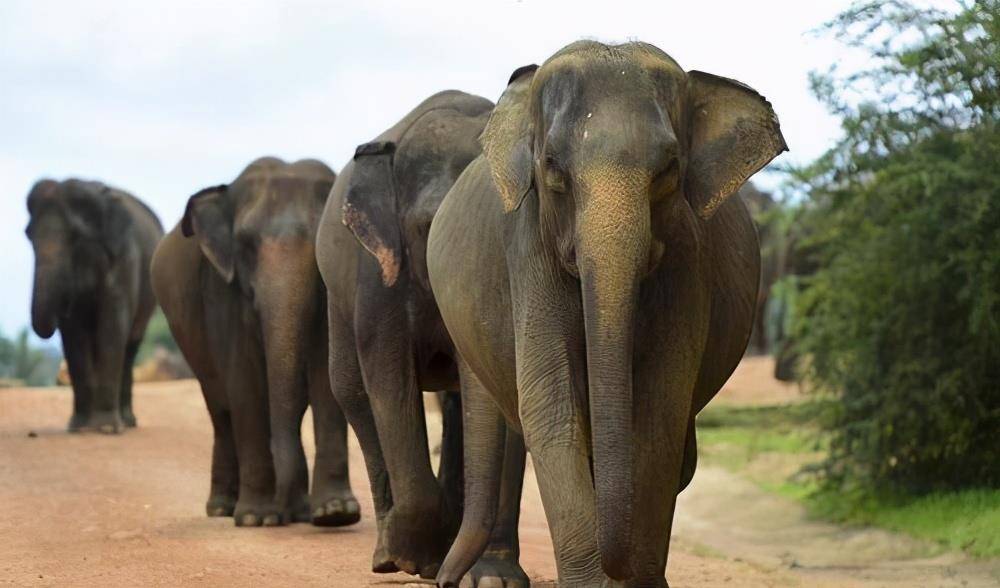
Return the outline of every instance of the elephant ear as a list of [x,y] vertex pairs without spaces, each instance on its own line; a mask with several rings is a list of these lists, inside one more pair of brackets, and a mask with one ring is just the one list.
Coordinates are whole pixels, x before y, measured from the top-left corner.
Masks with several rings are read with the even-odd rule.
[[685,193],[693,209],[704,219],[709,219],[731,194],[735,193],[745,181],[781,153],[788,149],[780,130],[779,122],[769,102],[751,88],[737,81],[697,71],[690,71],[688,75],[688,94],[691,116],[690,139],[690,153],[686,176]]
[[397,196],[393,170],[393,160],[396,144],[390,141],[380,141],[363,144],[357,147],[354,157],[354,166],[349,180],[342,212],[342,222],[355,236],[358,240],[376,259],[379,265],[383,284],[387,287],[394,286],[398,279],[402,263],[402,240],[398,217]]
[[530,87],[538,65],[527,65],[514,71],[504,92],[493,111],[480,137],[480,142],[489,165],[493,181],[501,197],[505,212],[510,213],[518,208],[532,185],[532,128],[530,110]]
[[52,198],[59,188],[59,183],[51,179],[46,178],[38,181],[34,184],[29,193],[27,199],[27,207],[29,215],[33,215],[38,208],[40,202],[44,200]]
[[128,242],[129,228],[132,224],[132,218],[122,200],[122,193],[100,182],[75,179],[69,179],[64,182],[61,196],[67,211],[67,218],[72,231],[98,243],[103,247],[110,259],[116,259],[124,253]]
[[195,236],[204,255],[227,283],[232,283],[235,275],[235,246],[233,232],[234,209],[228,195],[228,185],[220,185],[201,190],[189,198],[181,224],[182,232],[185,237]]
[[110,258],[115,260],[124,253],[127,247],[130,233],[128,229],[132,226],[133,220],[123,200],[124,195],[109,188],[104,188],[105,207],[101,231],[103,244]]

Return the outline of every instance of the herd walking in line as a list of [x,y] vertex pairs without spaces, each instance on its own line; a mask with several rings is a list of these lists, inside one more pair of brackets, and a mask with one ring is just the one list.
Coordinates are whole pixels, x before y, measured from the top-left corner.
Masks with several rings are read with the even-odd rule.
[[[355,524],[362,514],[348,481],[347,426],[354,430],[364,455],[378,531],[371,564],[374,572],[402,572],[436,580],[439,586],[529,586],[518,560],[518,517],[526,454],[530,452],[554,546],[560,586],[664,587],[675,500],[693,477],[697,460],[694,418],[723,386],[747,348],[756,313],[761,261],[756,228],[737,190],[787,147],[770,103],[748,85],[708,73],[684,70],[662,50],[640,41],[617,45],[578,40],[537,66],[518,67],[497,102],[451,89],[431,96],[379,135],[361,143],[339,174],[315,159],[289,163],[267,156],[252,162],[230,183],[206,188],[189,197],[183,217],[165,234],[153,212],[125,191],[87,180],[40,181],[30,190],[28,230],[36,258],[31,325],[43,339],[60,330],[75,398],[68,430],[118,433],[137,424],[132,409],[132,363],[156,303],[202,389],[214,433],[207,516],[233,517],[237,526],[269,526],[300,522],[329,527]],[[440,463],[436,475],[428,448],[422,393],[437,392],[444,416]],[[299,431],[307,407],[311,406],[317,447],[311,477]]]

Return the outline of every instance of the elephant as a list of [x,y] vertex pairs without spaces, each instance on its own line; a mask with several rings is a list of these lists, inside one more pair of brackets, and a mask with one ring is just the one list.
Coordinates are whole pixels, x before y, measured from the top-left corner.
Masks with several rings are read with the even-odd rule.
[[759,354],[766,354],[774,351],[770,343],[775,339],[767,319],[767,311],[772,287],[782,276],[781,272],[784,260],[784,253],[782,245],[782,236],[771,217],[777,205],[771,195],[758,189],[752,183],[748,182],[741,187],[737,193],[742,198],[755,222],[761,249],[761,267],[760,284],[755,309],[755,319],[748,348],[748,353]]
[[[494,105],[487,99],[456,91],[445,91],[429,97],[373,141],[360,145],[335,182],[317,233],[317,261],[327,290],[331,386],[358,438],[364,454],[374,500],[378,530],[372,569],[376,572],[400,571],[433,579],[456,531],[461,516],[463,461],[462,413],[454,348],[432,298],[425,260],[426,238],[438,204],[466,165],[481,152],[477,139]],[[522,478],[526,455],[521,437],[513,433],[499,450],[508,456],[503,495],[507,501],[489,543],[490,550],[477,564],[471,574],[506,581],[509,586],[527,586],[528,580],[518,562],[517,526]],[[444,437],[437,480],[429,456],[422,392],[443,392]],[[466,427],[465,445],[476,443],[475,433]]]
[[[198,379],[214,430],[210,495],[206,505],[207,516],[233,516],[237,526],[272,526],[295,522],[311,522],[318,526],[344,526],[360,521],[360,508],[351,490],[348,475],[347,424],[330,391],[327,370],[325,297],[315,260],[314,245],[316,226],[336,174],[317,159],[288,163],[270,156],[252,161],[233,182],[203,189],[189,198],[182,220],[168,233],[155,252],[152,264],[153,288],[180,349]],[[307,406],[312,406],[316,445],[312,491],[299,429]]]
[[132,403],[132,368],[155,304],[149,278],[150,259],[163,231],[158,218],[144,203],[125,191],[94,181],[70,179],[60,182],[44,178],[34,185],[26,199],[30,220],[25,232],[32,244],[35,260],[31,314],[33,331],[46,340],[59,328],[73,389],[73,411],[68,426],[69,431],[95,430],[106,433],[118,433],[137,424]]
[[754,224],[741,200],[727,198],[751,176],[787,148],[770,103],[740,82],[697,71],[685,71],[661,49],[638,41],[614,46],[580,40],[561,49],[541,65],[516,69],[481,135],[483,154],[468,166],[442,202],[428,236],[427,261],[433,294],[460,358],[466,432],[476,429],[480,440],[464,458],[477,464],[476,472],[466,470],[466,505],[460,531],[437,577],[440,586],[456,586],[471,558],[484,548],[483,533],[496,518],[504,424],[522,432],[533,462],[555,550],[560,586],[666,586],[665,571],[675,499],[693,475],[697,458],[694,417],[718,391],[744,355],[753,321],[760,262]]

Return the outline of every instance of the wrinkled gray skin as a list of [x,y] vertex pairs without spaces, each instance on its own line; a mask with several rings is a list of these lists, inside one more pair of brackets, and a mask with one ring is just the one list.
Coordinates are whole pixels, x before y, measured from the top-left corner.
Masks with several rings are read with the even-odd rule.
[[475,473],[467,470],[467,498],[462,528],[438,576],[439,585],[454,586],[483,542],[480,529],[492,520],[497,505],[501,424],[521,429],[533,460],[555,548],[560,581],[564,586],[666,586],[664,575],[676,494],[692,479],[696,458],[693,419],[728,378],[746,348],[753,318],[759,274],[759,252],[754,226],[741,200],[727,196],[786,147],[769,104],[754,91],[737,82],[698,72],[685,72],[662,51],[641,42],[615,46],[581,41],[564,48],[537,70],[517,70],[482,135],[484,155],[471,163],[446,197],[432,225],[428,245],[428,271],[440,310],[464,364],[459,366],[466,389],[466,427],[478,426],[483,454],[465,456],[480,465]]
[[[456,391],[460,388],[453,346],[432,297],[425,264],[426,237],[438,204],[466,165],[481,152],[477,140],[493,106],[488,100],[456,91],[446,91],[430,97],[371,143],[360,146],[335,183],[317,235],[317,259],[328,293],[330,329],[330,375],[334,392],[357,435],[366,460],[378,523],[378,538],[373,559],[374,572],[402,571],[427,577],[435,575],[457,529],[462,503],[462,440],[461,405],[455,392],[443,393],[444,436],[439,477],[435,479],[430,460],[421,391]],[[509,456],[503,494],[508,500],[489,541],[490,550],[470,575],[524,587],[528,582],[518,563],[517,520],[525,453],[521,436],[514,434],[497,450]],[[466,448],[477,443],[477,433],[466,428]]]
[[[249,165],[232,183],[203,190],[190,198],[182,221],[166,236],[157,250],[152,265],[153,286],[174,336],[201,385],[214,430],[210,499],[206,507],[209,516],[234,516],[237,526],[279,525],[296,520],[323,526],[351,525],[360,519],[359,507],[349,487],[345,420],[331,393],[327,373],[325,294],[315,262],[314,243],[316,227],[335,175],[325,164],[311,159],[289,164],[274,158],[260,158]],[[307,466],[300,436],[301,422],[308,404],[312,406],[317,449],[310,497]]]
[[115,434],[137,424],[132,408],[132,366],[155,303],[149,280],[150,258],[163,232],[159,221],[149,208],[129,194],[97,182],[70,179],[63,182],[40,180],[32,189],[26,201],[31,218],[26,231],[35,253],[35,270],[31,312],[33,329],[43,340],[50,337],[59,328],[74,392],[73,412],[68,427],[71,432],[92,429]]

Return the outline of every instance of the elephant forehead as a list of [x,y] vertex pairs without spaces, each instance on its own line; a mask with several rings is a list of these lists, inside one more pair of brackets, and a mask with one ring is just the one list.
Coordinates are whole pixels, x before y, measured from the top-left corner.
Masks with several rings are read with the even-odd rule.
[[261,239],[257,252],[259,262],[263,265],[276,265],[280,266],[303,261],[308,261],[312,259],[313,242],[309,239],[292,239],[275,236],[267,236]]
[[[577,42],[556,53],[539,68],[532,81],[533,87],[538,88],[545,84],[551,77],[566,71],[577,71],[590,75],[607,76],[607,82],[613,82],[616,76],[622,77],[622,82],[633,86],[651,79],[670,80],[676,83],[684,79],[686,75],[683,69],[667,54],[653,45],[639,42],[635,42],[618,45],[608,45],[592,42]],[[637,79],[635,74],[643,74]]]

